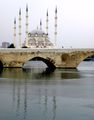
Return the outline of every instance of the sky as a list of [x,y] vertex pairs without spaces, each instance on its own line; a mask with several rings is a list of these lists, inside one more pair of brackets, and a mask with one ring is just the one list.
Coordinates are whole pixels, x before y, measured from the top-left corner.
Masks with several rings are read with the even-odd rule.
[[19,10],[21,7],[22,13],[22,41],[26,40],[25,39],[25,10],[26,4],[28,4],[29,12],[29,31],[36,29],[40,22],[40,18],[42,21],[42,27],[43,31],[45,31],[46,17],[46,13],[48,8],[49,18],[49,36],[50,40],[54,43],[54,24],[55,24],[54,20],[55,14],[55,9],[57,5],[57,14],[58,18],[57,27],[57,45],[58,47],[71,48],[69,47],[76,48],[94,48],[94,0],[0,0],[0,46],[1,44],[1,43],[6,41],[12,43],[13,43],[13,26],[14,18],[16,18],[17,24],[17,45],[18,43],[18,20]]

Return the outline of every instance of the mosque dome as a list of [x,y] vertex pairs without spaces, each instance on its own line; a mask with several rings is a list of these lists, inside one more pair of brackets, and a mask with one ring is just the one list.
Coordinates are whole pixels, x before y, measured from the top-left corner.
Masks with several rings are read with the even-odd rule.
[[38,30],[34,30],[29,33],[32,35],[37,35],[35,34],[39,35],[43,35],[46,34],[44,31],[40,30],[36,29]]

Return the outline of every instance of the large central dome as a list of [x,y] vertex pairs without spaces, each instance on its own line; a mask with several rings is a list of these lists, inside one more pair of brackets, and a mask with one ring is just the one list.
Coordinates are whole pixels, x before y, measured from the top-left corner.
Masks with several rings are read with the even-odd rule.
[[32,35],[36,35],[34,34],[40,35],[44,35],[46,33],[41,30],[37,30],[39,29],[35,30],[34,30],[30,32]]

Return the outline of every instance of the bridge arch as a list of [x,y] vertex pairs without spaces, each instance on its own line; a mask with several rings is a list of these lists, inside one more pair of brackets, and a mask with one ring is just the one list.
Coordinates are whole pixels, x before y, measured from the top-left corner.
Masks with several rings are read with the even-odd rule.
[[[78,56],[75,56],[79,59],[76,60],[77,64],[76,67],[78,67],[82,61],[84,61],[88,59],[86,58],[91,58],[89,57],[94,56],[94,53],[90,52],[90,53],[88,52],[84,53],[83,51],[81,55],[79,52]],[[79,56],[80,56],[80,57],[79,58]]]
[[34,57],[28,60],[29,61],[41,61],[45,63],[49,69],[55,69],[56,67],[53,62],[50,58],[45,59],[45,58],[37,56],[38,57]]
[[4,65],[3,67],[3,63],[0,59],[0,69],[3,69]]
[[85,61],[90,61],[90,60],[94,61],[94,55],[90,55],[86,57],[82,60]]

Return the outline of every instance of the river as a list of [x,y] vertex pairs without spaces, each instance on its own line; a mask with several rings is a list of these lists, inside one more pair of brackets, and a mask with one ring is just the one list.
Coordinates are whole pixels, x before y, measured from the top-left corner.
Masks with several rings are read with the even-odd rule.
[[43,69],[32,69],[24,71],[22,69],[18,68],[11,69],[5,68],[0,74],[0,120],[94,120],[94,61],[92,62],[83,62],[79,65],[77,69],[56,69],[55,71],[51,72],[47,72]]

